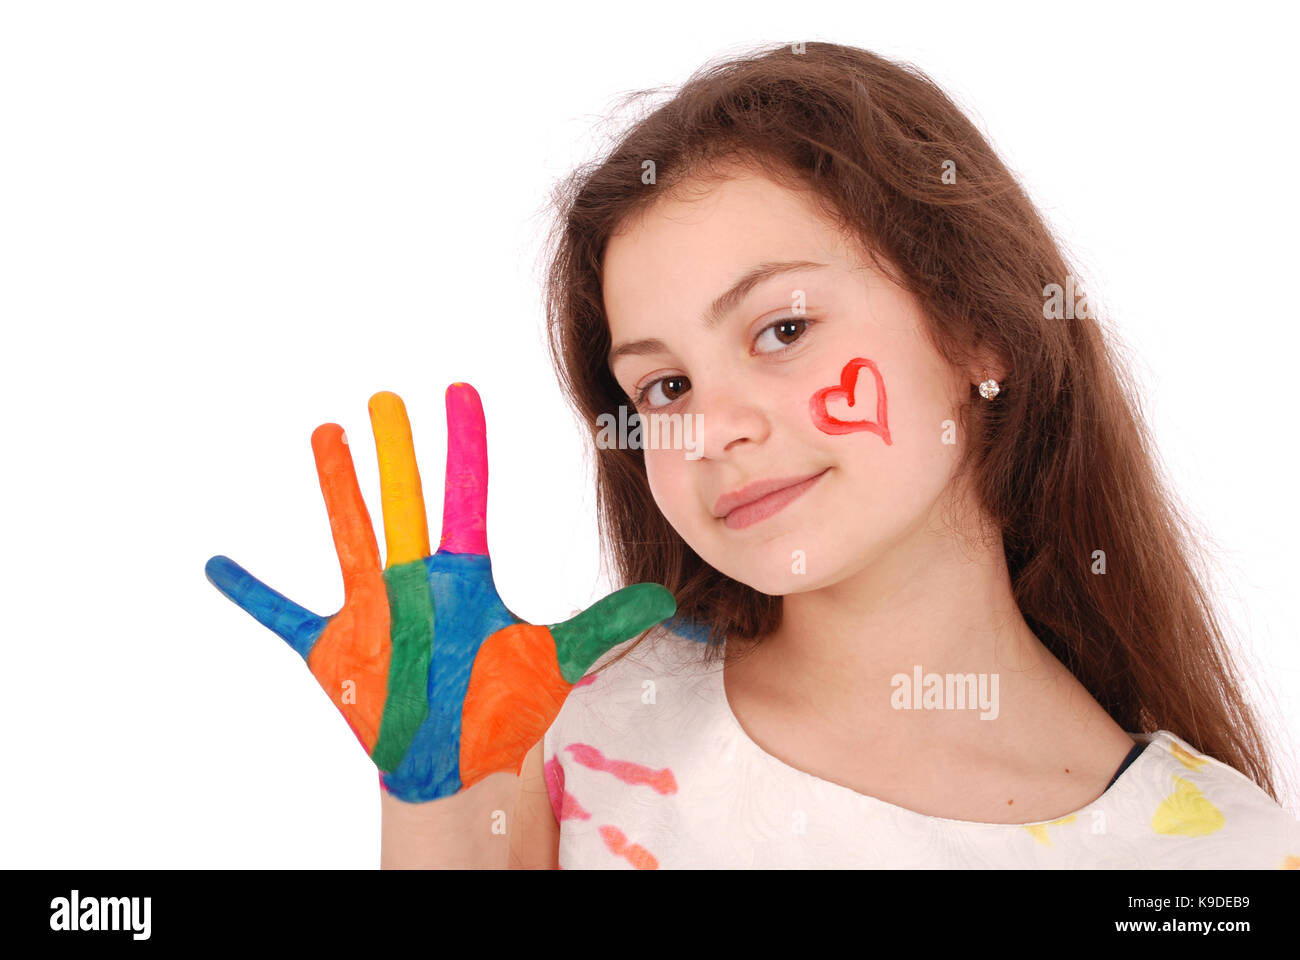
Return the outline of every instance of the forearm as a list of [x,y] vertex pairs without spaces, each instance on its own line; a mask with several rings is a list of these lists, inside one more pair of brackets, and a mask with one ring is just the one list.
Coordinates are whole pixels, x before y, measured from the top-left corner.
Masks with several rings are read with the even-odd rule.
[[474,868],[503,869],[508,866],[509,829],[513,824],[519,777],[504,772],[491,775],[473,786],[450,797],[423,803],[408,803],[394,798],[380,787],[382,827],[380,869]]

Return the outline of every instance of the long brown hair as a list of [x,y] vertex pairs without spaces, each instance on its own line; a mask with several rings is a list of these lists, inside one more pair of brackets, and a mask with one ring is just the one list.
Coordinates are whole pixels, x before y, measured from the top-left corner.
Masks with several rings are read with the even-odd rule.
[[[961,415],[968,442],[960,465],[989,514],[1000,526],[1014,595],[1028,626],[1125,731],[1165,729],[1248,776],[1277,799],[1264,738],[1226,645],[1195,546],[1196,535],[1164,481],[1130,381],[1097,321],[1081,309],[1050,320],[1043,304],[1049,287],[1076,275],[1018,181],[950,98],[919,70],[849,46],[809,43],[763,49],[698,70],[670,99],[633,123],[600,159],[577,169],[555,189],[545,291],[549,347],[563,391],[595,441],[598,417],[630,403],[607,367],[610,335],[602,297],[602,262],[608,238],[659,199],[724,175],[729,162],[740,161],[778,182],[806,190],[861,243],[876,264],[919,301],[937,349],[950,363],[966,365],[978,349],[999,357],[1007,377],[996,403],[966,402]],[[647,581],[664,584],[677,597],[679,622],[694,623],[708,640],[706,658],[716,660],[723,637],[759,639],[780,623],[782,601],[725,576],[700,559],[669,524],[652,499],[641,449],[602,449],[593,442],[601,548],[618,586]],[[1105,575],[1093,572],[1097,550],[1104,551]],[[642,177],[652,160],[653,184]]]

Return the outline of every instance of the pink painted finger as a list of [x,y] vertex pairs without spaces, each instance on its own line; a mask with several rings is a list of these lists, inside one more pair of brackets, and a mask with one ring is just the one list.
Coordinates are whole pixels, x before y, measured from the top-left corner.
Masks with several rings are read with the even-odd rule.
[[447,419],[447,450],[443,521],[440,551],[487,555],[486,526],[486,509],[488,473],[485,416],[479,395],[469,383],[455,382],[448,387],[445,396]]

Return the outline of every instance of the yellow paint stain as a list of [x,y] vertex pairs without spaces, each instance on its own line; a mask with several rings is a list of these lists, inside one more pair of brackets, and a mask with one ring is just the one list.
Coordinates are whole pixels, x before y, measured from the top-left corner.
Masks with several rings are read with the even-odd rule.
[[1281,868],[1279,869],[1292,870],[1300,870],[1300,856],[1293,855],[1289,855],[1284,858]]
[[1207,758],[1189,752],[1180,747],[1177,743],[1171,741],[1170,745],[1171,751],[1178,760],[1186,767],[1191,770],[1195,771],[1206,765],[1208,762]]
[[1223,814],[1190,782],[1174,775],[1175,789],[1158,807],[1151,821],[1153,830],[1157,833],[1166,835],[1201,836],[1212,834],[1222,828],[1225,822]]
[[1071,815],[1048,823],[1023,825],[1024,829],[1030,833],[1041,846],[1053,846],[1048,830],[1048,827],[1068,824],[1076,820],[1076,815]]

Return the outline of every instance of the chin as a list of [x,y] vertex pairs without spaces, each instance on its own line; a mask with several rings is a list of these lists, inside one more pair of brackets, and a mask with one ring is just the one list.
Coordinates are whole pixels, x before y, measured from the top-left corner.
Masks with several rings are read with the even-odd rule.
[[818,589],[834,581],[824,574],[814,577],[795,571],[795,565],[789,550],[779,556],[773,555],[770,564],[755,563],[753,555],[743,567],[736,567],[734,553],[728,558],[731,562],[716,563],[710,562],[719,572],[763,594],[771,596],[785,596]]

